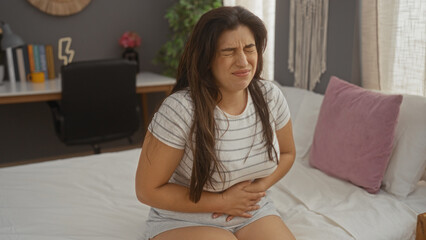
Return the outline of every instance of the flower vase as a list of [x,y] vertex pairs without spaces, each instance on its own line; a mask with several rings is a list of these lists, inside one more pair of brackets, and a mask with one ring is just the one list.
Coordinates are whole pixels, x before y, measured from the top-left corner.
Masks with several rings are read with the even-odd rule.
[[125,49],[122,55],[122,58],[127,59],[131,61],[135,61],[137,65],[137,72],[139,72],[139,59],[138,52],[133,48],[128,47],[130,48],[125,48]]

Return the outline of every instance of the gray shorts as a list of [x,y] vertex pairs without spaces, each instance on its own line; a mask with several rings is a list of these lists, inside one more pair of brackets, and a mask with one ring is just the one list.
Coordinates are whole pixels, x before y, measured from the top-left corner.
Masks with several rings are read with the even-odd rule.
[[151,208],[147,221],[146,220],[145,235],[144,240],[150,239],[163,232],[178,228],[196,226],[208,226],[221,228],[234,233],[251,223],[263,217],[271,215],[280,216],[271,200],[266,196],[257,204],[261,205],[259,210],[251,211],[252,217],[250,218],[235,217],[230,221],[226,223],[226,216],[224,215],[215,219],[212,218],[212,213],[183,213]]

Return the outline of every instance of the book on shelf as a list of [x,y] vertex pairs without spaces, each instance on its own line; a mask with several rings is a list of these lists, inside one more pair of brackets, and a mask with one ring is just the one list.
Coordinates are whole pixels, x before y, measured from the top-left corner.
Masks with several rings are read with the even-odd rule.
[[27,77],[29,73],[36,72],[45,72],[45,79],[55,79],[55,74],[54,53],[53,46],[49,44],[26,44],[13,48],[8,48],[6,51],[6,60],[8,72],[8,78],[11,82],[22,81],[27,81]]
[[15,68],[13,58],[13,49],[11,48],[7,48],[6,51],[6,58],[8,69],[8,77],[10,82],[16,82],[15,73]]
[[16,47],[12,49],[12,53],[13,59],[15,80],[18,81],[20,81],[19,68],[18,63],[16,49],[17,51],[18,47]]
[[53,46],[51,45],[47,45],[45,46],[47,69],[47,75],[48,79],[54,79],[55,77],[55,70],[53,50]]
[[[27,76],[31,71],[30,72],[29,58],[28,51],[28,47],[29,46],[26,45],[22,46],[24,64],[25,72],[25,76]],[[27,79],[27,77],[24,78]]]
[[34,57],[33,50],[33,46],[32,44],[28,44],[27,47],[28,51],[28,55],[30,70],[30,72],[35,72],[35,66]]
[[38,45],[34,44],[33,47],[33,54],[35,66],[35,72],[39,72],[41,71],[40,56],[39,49]]
[[16,47],[16,57],[17,63],[18,75],[17,80],[25,82],[27,78],[26,76],[27,76],[25,72],[25,68],[24,59],[23,49],[22,47],[18,47],[17,49]]
[[40,68],[40,71],[43,72],[46,80],[48,76],[47,71],[46,55],[45,50],[45,45],[38,45],[39,49]]

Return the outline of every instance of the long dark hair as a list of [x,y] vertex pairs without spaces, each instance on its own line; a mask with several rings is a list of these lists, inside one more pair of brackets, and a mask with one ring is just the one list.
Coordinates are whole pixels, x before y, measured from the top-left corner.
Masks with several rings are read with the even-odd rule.
[[267,41],[267,31],[262,21],[252,13],[244,8],[238,7],[222,7],[214,9],[204,14],[199,20],[195,26],[186,45],[182,56],[180,62],[177,74],[177,82],[172,92],[175,92],[189,87],[191,96],[194,106],[194,117],[189,136],[191,145],[193,152],[193,164],[190,187],[190,199],[194,202],[199,202],[204,185],[212,186],[212,175],[215,171],[219,172],[223,167],[222,163],[218,160],[215,149],[216,125],[214,117],[214,109],[221,97],[219,89],[213,77],[211,70],[211,65],[214,59],[216,52],[218,39],[223,32],[227,30],[233,30],[242,25],[246,26],[250,29],[254,36],[258,57],[257,65],[254,77],[248,87],[253,100],[257,115],[261,120],[263,128],[263,135],[268,152],[269,159],[273,160],[272,154],[273,150],[273,132],[269,120],[269,110],[259,85],[259,81],[263,66],[263,53],[265,49]]

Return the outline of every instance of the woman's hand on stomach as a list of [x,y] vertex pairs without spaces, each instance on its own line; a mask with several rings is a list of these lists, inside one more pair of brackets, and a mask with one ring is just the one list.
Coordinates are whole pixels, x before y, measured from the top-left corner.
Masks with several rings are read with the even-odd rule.
[[249,218],[253,216],[247,212],[259,209],[260,206],[257,203],[267,194],[263,191],[257,191],[262,187],[257,185],[250,187],[253,183],[250,181],[245,181],[234,185],[223,192],[222,195],[226,203],[224,207],[224,211],[220,213],[213,213],[211,217],[216,218],[224,214],[228,215],[225,221],[229,221],[236,216]]

